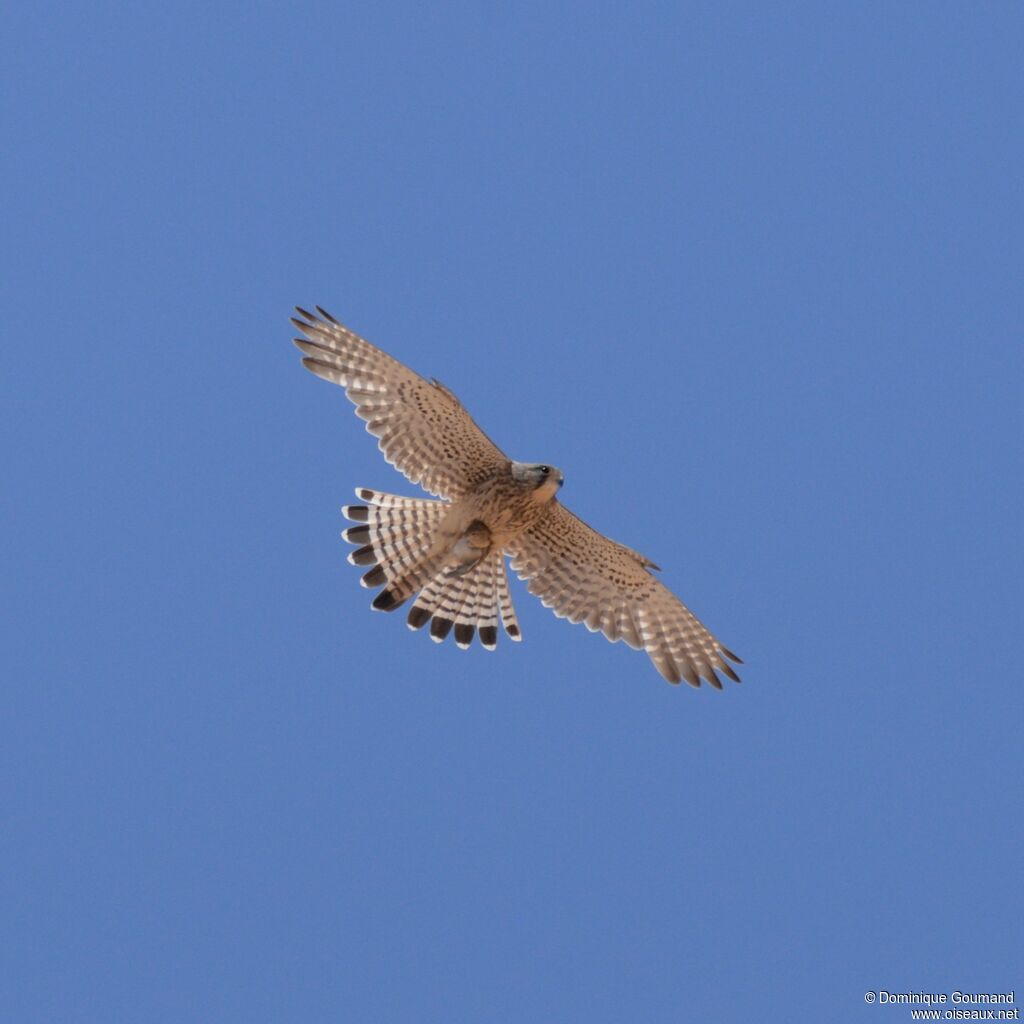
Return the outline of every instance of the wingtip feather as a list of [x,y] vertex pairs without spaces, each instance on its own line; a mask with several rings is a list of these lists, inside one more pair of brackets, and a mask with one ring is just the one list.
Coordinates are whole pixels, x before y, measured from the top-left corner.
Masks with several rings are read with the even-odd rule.
[[337,326],[342,326],[339,321],[322,307],[316,304],[315,308],[322,318]]

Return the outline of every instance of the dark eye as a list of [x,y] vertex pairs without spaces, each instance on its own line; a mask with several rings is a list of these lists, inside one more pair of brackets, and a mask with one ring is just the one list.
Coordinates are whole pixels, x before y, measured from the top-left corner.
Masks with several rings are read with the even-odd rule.
[[550,467],[545,465],[539,466],[540,473],[544,476],[549,475],[550,471]]

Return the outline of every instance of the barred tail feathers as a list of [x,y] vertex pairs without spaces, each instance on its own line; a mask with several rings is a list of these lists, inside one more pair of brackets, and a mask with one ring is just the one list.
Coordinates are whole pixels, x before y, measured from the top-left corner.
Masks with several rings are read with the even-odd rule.
[[427,499],[412,499],[361,488],[355,494],[367,504],[346,506],[341,510],[347,518],[359,524],[343,531],[342,537],[358,547],[347,558],[352,564],[369,567],[361,581],[365,587],[383,587],[374,600],[373,607],[379,610],[393,610],[418,591],[436,574],[440,560],[432,550],[435,532],[450,508],[446,502]]
[[420,629],[430,621],[430,636],[436,642],[441,642],[454,630],[456,644],[463,649],[470,647],[475,633],[486,650],[494,650],[497,644],[498,622],[500,618],[512,638],[518,639],[518,628],[508,595],[503,556],[498,552],[487,556],[465,574],[457,575],[440,571],[423,589],[409,613],[408,624],[411,629]]
[[518,642],[522,640],[521,629],[512,602],[508,584],[508,580],[504,557],[498,557],[495,567],[495,582],[498,608],[503,628],[512,640]]
[[469,647],[475,634],[486,649],[496,649],[499,620],[511,640],[521,641],[521,632],[510,596],[504,556],[498,552],[490,553],[465,573],[451,573],[444,568],[446,552],[435,547],[436,532],[450,508],[447,502],[396,496],[360,487],[355,493],[365,504],[344,506],[343,514],[358,525],[345,529],[341,536],[357,548],[347,556],[350,563],[368,568],[361,580],[364,587],[383,587],[373,601],[374,609],[392,611],[418,593],[408,617],[409,628],[420,629],[430,621],[430,637],[440,643],[454,630],[456,644],[463,649]]

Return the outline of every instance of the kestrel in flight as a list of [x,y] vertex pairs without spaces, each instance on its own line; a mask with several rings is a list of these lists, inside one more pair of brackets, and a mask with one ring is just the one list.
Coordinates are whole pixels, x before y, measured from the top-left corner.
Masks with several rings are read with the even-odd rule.
[[659,568],[643,555],[596,532],[557,501],[564,475],[553,466],[512,461],[483,433],[454,394],[436,380],[424,379],[317,308],[318,315],[297,308],[300,317],[292,320],[305,337],[295,341],[307,370],[344,388],[388,462],[439,500],[400,497],[364,488],[355,491],[364,504],[346,506],[342,511],[355,525],[342,534],[358,548],[348,556],[351,563],[369,567],[361,582],[368,588],[382,587],[371,606],[390,612],[412,598],[407,625],[416,630],[430,622],[430,637],[440,643],[452,630],[459,648],[469,648],[475,632],[486,649],[495,649],[499,622],[513,641],[522,637],[510,597],[504,559],[511,556],[511,567],[553,613],[647,653],[665,680],[699,687],[702,678],[718,689],[723,688],[715,669],[740,682],[728,659],[740,663],[650,571]]

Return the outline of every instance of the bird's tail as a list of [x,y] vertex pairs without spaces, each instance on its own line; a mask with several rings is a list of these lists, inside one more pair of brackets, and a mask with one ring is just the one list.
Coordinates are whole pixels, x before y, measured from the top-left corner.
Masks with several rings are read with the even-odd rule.
[[342,531],[343,538],[359,547],[347,557],[351,564],[370,567],[360,580],[366,588],[384,587],[371,604],[378,610],[394,610],[426,584],[438,569],[440,560],[433,549],[437,529],[449,510],[449,505],[442,501],[401,497],[359,487],[355,494],[367,504],[346,506],[341,510],[347,518],[360,524]]
[[477,629],[483,646],[492,650],[496,645],[498,620],[512,639],[521,640],[520,628],[511,601],[502,553],[490,552],[466,572],[454,573],[444,566],[448,551],[435,545],[436,531],[451,507],[444,501],[400,497],[362,488],[355,493],[366,504],[345,506],[343,514],[358,525],[345,530],[342,537],[359,547],[347,557],[353,564],[370,567],[361,579],[365,587],[383,587],[372,602],[375,609],[393,611],[414,594],[419,594],[407,617],[410,628],[418,629],[431,620],[431,638],[440,642],[454,629],[457,645],[468,648]]
[[499,620],[512,640],[521,641],[521,631],[510,598],[503,554],[493,551],[484,557],[468,571],[457,575],[441,570],[421,591],[409,613],[408,624],[411,629],[420,629],[430,620],[430,637],[437,642],[442,642],[453,629],[456,643],[462,649],[469,647],[476,631],[482,644],[488,650],[496,649]]

